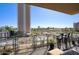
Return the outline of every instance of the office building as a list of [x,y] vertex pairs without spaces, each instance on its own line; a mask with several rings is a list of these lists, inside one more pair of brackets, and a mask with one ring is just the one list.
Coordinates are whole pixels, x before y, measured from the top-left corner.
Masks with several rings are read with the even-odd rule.
[[73,26],[76,31],[79,31],[79,22],[76,23],[75,22]]

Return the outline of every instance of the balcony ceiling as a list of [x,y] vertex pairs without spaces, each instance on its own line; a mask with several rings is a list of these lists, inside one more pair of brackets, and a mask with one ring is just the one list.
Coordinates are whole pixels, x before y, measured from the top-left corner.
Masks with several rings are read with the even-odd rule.
[[32,5],[44,8],[51,9],[49,10],[54,10],[65,13],[73,15],[71,14],[74,14],[79,13],[79,3],[31,3],[31,5]]

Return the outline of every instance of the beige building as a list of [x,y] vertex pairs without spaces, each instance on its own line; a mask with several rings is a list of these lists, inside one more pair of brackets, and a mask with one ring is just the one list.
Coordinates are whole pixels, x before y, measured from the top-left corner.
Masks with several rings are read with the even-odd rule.
[[3,30],[1,31],[0,32],[0,37],[10,37],[10,32],[8,31]]
[[30,33],[30,6],[27,4],[19,3],[18,6],[18,30],[24,33]]

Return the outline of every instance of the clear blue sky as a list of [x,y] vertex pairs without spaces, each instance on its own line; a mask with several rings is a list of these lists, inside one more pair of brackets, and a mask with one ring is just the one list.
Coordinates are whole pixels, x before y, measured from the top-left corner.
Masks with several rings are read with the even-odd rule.
[[16,28],[17,24],[17,4],[13,4],[7,3],[8,4],[3,3],[5,4],[1,3],[0,4],[0,27],[3,26],[7,25],[10,26],[15,26]]
[[[46,9],[34,6],[31,6],[31,27],[39,27],[37,26],[44,27],[72,27],[74,22],[75,22],[79,21],[79,14],[71,15],[66,14],[56,11],[52,10],[54,11]],[[0,2],[0,28],[1,26],[5,26],[5,25],[17,27],[17,4],[9,4],[11,3],[7,4],[2,4],[4,3],[1,4]]]

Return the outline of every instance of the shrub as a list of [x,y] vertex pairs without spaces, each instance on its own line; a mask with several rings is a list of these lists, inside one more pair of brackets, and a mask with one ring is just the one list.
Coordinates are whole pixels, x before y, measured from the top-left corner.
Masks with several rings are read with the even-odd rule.
[[2,51],[2,55],[7,55],[11,53],[12,52],[12,48],[8,47],[9,46],[4,46],[3,50]]
[[54,39],[48,39],[48,44],[56,44],[56,40]]

